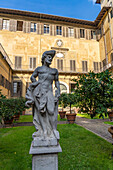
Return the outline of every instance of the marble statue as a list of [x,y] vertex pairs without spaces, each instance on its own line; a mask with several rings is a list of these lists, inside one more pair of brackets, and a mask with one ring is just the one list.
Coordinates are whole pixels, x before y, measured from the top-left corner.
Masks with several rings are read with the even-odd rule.
[[[33,138],[37,139],[35,143],[34,141],[34,145],[44,145],[44,140],[45,142],[46,140],[45,145],[55,145],[56,142],[59,138],[59,134],[56,128],[57,128],[57,124],[58,106],[58,101],[60,94],[60,87],[58,77],[58,73],[57,69],[53,68],[50,67],[52,60],[55,55],[56,51],[52,50],[48,51],[45,51],[42,56],[42,66],[36,68],[31,77],[32,84],[31,84],[27,90],[26,96],[27,102],[26,101],[26,106],[32,106],[33,110],[33,122],[35,126],[37,131],[33,133]],[[55,95],[53,95],[53,81],[55,81],[55,86],[56,90],[55,91]],[[38,77],[38,81],[37,82],[36,77]],[[48,140],[49,142],[46,141]],[[51,141],[52,139],[52,143]]]

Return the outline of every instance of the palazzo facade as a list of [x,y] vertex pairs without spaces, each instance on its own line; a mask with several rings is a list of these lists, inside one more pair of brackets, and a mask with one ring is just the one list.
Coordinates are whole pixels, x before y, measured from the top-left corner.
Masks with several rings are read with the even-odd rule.
[[[102,5],[105,3],[98,0],[96,3],[101,3],[102,8],[95,21],[89,21],[71,18],[37,13],[32,12],[0,8],[0,41],[2,49],[5,51],[3,55],[1,65],[5,70],[5,66],[3,66],[3,58],[7,59],[7,63],[11,70],[10,73],[10,80],[4,73],[0,68],[0,88],[4,89],[2,93],[6,94],[4,90],[11,89],[7,93],[7,97],[25,97],[26,90],[31,82],[30,79],[31,76],[36,67],[41,66],[41,58],[44,51],[51,50],[56,50],[56,54],[53,60],[51,67],[57,68],[59,72],[59,77],[61,92],[71,92],[74,87],[74,83],[71,79],[76,78],[81,74],[84,74],[90,71],[101,72],[108,68],[112,70],[113,60],[113,19],[111,3]],[[8,87],[6,89],[6,82],[9,81]]]

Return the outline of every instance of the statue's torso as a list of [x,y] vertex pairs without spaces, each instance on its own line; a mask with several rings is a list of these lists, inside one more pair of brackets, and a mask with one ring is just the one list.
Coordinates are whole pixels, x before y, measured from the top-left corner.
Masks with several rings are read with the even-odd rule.
[[45,67],[41,66],[43,67],[38,67],[38,80],[42,82],[41,85],[43,90],[44,89],[52,90],[52,87],[53,81],[55,78],[56,73],[56,69],[52,68]]

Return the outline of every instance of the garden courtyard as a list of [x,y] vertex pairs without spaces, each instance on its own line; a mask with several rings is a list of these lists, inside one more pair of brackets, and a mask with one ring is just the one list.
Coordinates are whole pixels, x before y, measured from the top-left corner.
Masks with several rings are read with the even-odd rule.
[[[113,122],[109,120],[113,118],[113,116],[110,118],[110,116],[113,112],[113,83],[112,74],[107,70],[103,73],[96,74],[91,72],[86,75],[80,76],[78,80],[75,80],[76,86],[74,93],[65,94],[67,93],[62,93],[59,99],[58,129],[60,136],[60,144],[63,152],[58,154],[58,162],[59,170],[108,170],[113,170],[113,158],[112,160],[113,146],[112,147],[113,140],[112,135],[108,132],[108,128],[113,124]],[[32,135],[35,130],[33,123],[32,111],[25,107],[26,98],[6,98],[6,96],[3,96],[0,90],[0,119],[1,123],[0,128],[0,170],[28,170],[32,168],[32,157],[29,153],[29,151],[32,139]],[[70,117],[69,121],[67,116],[72,116],[72,115],[76,118],[73,122],[71,125]],[[61,120],[60,113],[66,111],[66,114]],[[10,125],[6,123],[11,121],[14,121]],[[26,111],[25,116],[24,113],[25,109]]]

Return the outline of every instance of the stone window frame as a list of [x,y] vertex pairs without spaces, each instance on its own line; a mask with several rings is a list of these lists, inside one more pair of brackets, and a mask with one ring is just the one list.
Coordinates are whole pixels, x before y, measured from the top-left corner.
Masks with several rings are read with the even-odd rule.
[[88,61],[84,60],[82,62],[82,72],[88,72]]
[[98,72],[102,71],[102,63],[100,62],[93,62],[93,66],[94,72]]
[[72,27],[68,27],[68,37],[74,37],[74,28]]
[[23,31],[23,21],[19,20],[17,20],[17,31]]
[[22,57],[20,56],[15,56],[15,69],[21,69],[22,67]]
[[10,20],[8,19],[3,19],[2,28],[4,30],[9,30],[10,22]]
[[74,72],[73,71],[75,72],[76,70],[76,60],[70,60],[70,71]]
[[44,34],[49,34],[50,32],[50,25],[48,24],[44,24]]
[[35,23],[31,22],[30,25],[30,32],[36,32],[37,24],[38,23]]
[[59,71],[63,71],[63,59],[57,59],[57,68]]
[[29,57],[29,69],[33,70],[34,69],[36,68],[36,57]]
[[80,38],[85,38],[85,29],[84,28],[80,28],[79,32],[80,30]]
[[96,39],[96,31],[95,30],[91,30],[90,34],[91,32],[91,39],[97,40]]
[[56,25],[56,35],[62,35],[62,26],[60,25]]

